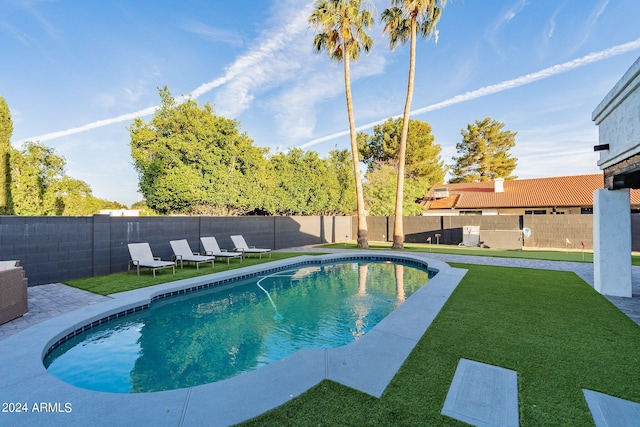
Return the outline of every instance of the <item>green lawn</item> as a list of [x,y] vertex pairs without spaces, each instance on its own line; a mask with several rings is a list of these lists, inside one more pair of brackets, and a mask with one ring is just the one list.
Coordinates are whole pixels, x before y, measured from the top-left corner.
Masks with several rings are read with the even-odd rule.
[[[514,258],[519,258],[556,261],[593,262],[593,253],[589,251],[576,251],[548,250],[544,251],[532,250],[511,250],[484,248],[472,248],[448,245],[438,245],[406,243],[404,250],[409,251],[440,253],[463,255]],[[351,242],[315,246],[321,248],[348,249],[357,249],[357,245]],[[369,242],[369,248],[373,250],[391,250],[391,242]],[[632,255],[632,265],[640,265],[640,255]]]
[[640,328],[614,306],[573,273],[500,267],[452,264],[470,270],[379,400],[378,399],[327,380],[290,402],[245,424],[249,426],[284,425],[311,425],[318,426],[463,425],[440,413],[459,358],[466,358],[518,371],[520,426],[589,426],[593,423],[582,393],[584,387],[640,403]]
[[185,265],[183,270],[176,266],[176,274],[172,275],[171,269],[157,270],[155,279],[150,269],[142,269],[139,277],[135,271],[109,274],[109,275],[70,280],[63,282],[67,285],[102,295],[106,295],[160,284],[164,283],[228,270],[243,267],[304,255],[319,255],[319,253],[285,252],[272,252],[271,259],[268,255],[261,258],[251,256],[244,259],[241,264],[238,259],[232,259],[228,266],[225,260],[216,261],[213,270],[209,264],[202,264],[198,270],[192,265]]

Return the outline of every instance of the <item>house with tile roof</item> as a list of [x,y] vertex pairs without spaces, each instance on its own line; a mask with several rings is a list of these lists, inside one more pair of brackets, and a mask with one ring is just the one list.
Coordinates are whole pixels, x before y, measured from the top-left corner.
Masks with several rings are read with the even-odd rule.
[[[602,174],[583,175],[528,179],[505,180],[500,179],[490,182],[444,184],[433,187],[421,202],[425,209],[424,215],[446,216],[451,215],[543,215],[566,214],[593,214],[593,192],[604,187],[604,179]],[[632,190],[631,195],[631,207],[633,212],[640,212],[640,190]]]

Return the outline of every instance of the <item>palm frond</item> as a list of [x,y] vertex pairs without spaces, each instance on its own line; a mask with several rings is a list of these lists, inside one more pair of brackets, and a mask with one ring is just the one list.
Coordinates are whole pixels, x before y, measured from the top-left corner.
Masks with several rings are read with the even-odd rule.
[[381,19],[385,24],[382,34],[389,33],[389,45],[392,50],[400,43],[404,44],[411,38],[411,21],[414,20],[417,28],[417,35],[427,38],[433,36],[437,43],[438,31],[436,27],[440,19],[446,0],[391,0],[392,7],[383,11]]
[[403,44],[410,38],[410,21],[406,19],[401,8],[397,7],[393,7],[384,10],[381,15],[381,19],[384,23],[383,34],[388,33],[389,37],[389,45],[392,50],[399,44]]
[[[371,4],[367,1],[355,0],[317,0],[314,5],[314,10],[308,19],[310,26],[316,28],[319,32],[314,39],[314,49],[318,51],[327,50],[330,58],[339,61],[343,60],[345,54],[349,55],[349,59],[354,60],[358,59],[361,51],[369,52],[373,45],[373,39],[366,32],[373,24],[374,20],[372,12],[363,6]],[[320,33],[325,35],[320,37]]]

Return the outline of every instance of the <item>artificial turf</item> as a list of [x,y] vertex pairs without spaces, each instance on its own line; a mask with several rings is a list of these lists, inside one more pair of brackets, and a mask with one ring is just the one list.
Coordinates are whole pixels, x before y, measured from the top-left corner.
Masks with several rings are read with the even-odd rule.
[[151,271],[147,269],[142,269],[139,277],[135,271],[114,273],[102,276],[68,280],[63,284],[102,295],[107,295],[160,284],[224,271],[303,255],[320,255],[320,253],[286,252],[272,252],[270,258],[267,254],[261,258],[255,257],[245,257],[241,263],[236,259],[230,260],[229,264],[222,260],[215,262],[214,269],[208,264],[202,264],[198,270],[192,265],[185,264],[183,270],[176,266],[175,275],[173,275],[171,269],[158,270],[154,279]]
[[[584,262],[593,263],[593,251],[563,250],[539,250],[535,249],[513,250],[471,247],[463,247],[452,245],[438,245],[414,243],[405,243],[403,251],[451,254],[460,255],[531,259],[557,261]],[[356,244],[352,242],[344,242],[315,246],[319,248],[350,249],[354,250],[358,249]],[[390,250],[392,243],[388,242],[369,242],[369,249],[376,250]],[[632,265],[640,265],[640,255],[631,255]]]
[[292,401],[244,424],[248,426],[287,425],[341,426],[438,425],[464,425],[440,413],[459,358],[466,358],[514,370],[518,372],[520,426],[590,426],[593,422],[582,393],[583,387],[640,403],[640,327],[573,273],[516,268],[451,264],[455,267],[469,269],[467,274],[379,400],[378,399],[333,382],[326,380]]

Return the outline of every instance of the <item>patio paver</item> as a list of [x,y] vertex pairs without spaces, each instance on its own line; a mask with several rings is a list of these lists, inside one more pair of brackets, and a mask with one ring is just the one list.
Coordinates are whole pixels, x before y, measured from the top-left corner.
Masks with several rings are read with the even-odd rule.
[[519,425],[517,373],[511,370],[466,359],[460,359],[442,410],[442,414],[475,426],[492,427],[515,427]]
[[38,323],[85,306],[95,304],[112,298],[67,286],[61,283],[52,283],[54,284],[41,285],[28,287],[28,313],[18,318],[4,324],[0,325],[0,340],[4,339]]
[[636,403],[594,391],[583,389],[583,392],[596,426],[597,427],[636,427],[640,426],[640,403]]

